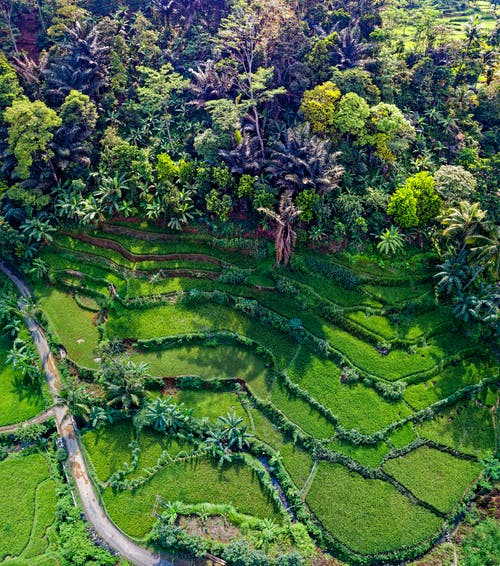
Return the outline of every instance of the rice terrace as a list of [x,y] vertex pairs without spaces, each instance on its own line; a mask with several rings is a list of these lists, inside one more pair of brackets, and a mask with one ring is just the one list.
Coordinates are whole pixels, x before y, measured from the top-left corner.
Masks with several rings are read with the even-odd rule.
[[0,3],[0,424],[0,566],[140,565],[329,566],[353,565],[490,566],[500,565],[499,230],[500,130],[499,3],[468,0],[306,0],[204,0],[176,1],[11,0]]

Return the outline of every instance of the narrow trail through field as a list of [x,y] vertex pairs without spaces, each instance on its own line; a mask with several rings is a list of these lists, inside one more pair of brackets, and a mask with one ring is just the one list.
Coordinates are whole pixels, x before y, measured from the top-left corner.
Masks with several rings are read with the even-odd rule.
[[5,434],[14,433],[21,427],[33,424],[40,424],[45,422],[55,415],[54,407],[52,407],[30,419],[10,425],[0,426],[0,434]]
[[[159,565],[172,566],[171,562],[137,545],[122,533],[110,520],[101,506],[99,499],[90,480],[86,464],[80,446],[73,419],[66,404],[62,404],[59,396],[60,382],[59,374],[43,330],[33,318],[26,316],[25,321],[42,361],[47,381],[55,406],[53,410],[59,435],[64,439],[68,453],[68,458],[73,476],[82,504],[85,515],[99,536],[122,556],[129,561],[138,566],[155,566]],[[22,297],[19,301],[21,305],[31,296],[30,290],[21,278],[4,264],[0,261],[0,269],[17,287]]]

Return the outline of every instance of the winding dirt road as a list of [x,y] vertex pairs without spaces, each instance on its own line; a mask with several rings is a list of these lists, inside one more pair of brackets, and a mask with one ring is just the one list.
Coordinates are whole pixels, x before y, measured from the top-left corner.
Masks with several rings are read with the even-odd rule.
[[[60,382],[60,377],[43,330],[31,317],[27,316],[25,322],[35,344],[42,362],[51,394],[55,405],[53,409],[58,433],[65,443],[72,472],[86,518],[93,526],[99,537],[112,547],[125,559],[138,566],[172,566],[171,562],[137,545],[122,533],[111,521],[102,508],[89,476],[85,460],[81,451],[73,419],[67,407],[59,396]],[[31,296],[30,290],[21,278],[0,260],[0,269],[17,287],[21,295],[20,304]]]

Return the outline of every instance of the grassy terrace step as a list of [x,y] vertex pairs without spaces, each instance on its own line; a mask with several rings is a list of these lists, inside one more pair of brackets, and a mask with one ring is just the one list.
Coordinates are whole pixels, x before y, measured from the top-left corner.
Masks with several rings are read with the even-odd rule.
[[6,359],[9,351],[12,346],[12,342],[10,338],[4,335],[0,334],[0,426],[14,424],[31,418],[43,411],[46,406],[43,394],[40,388],[29,386],[25,383],[20,373],[15,371],[12,366],[6,364]]
[[[48,461],[40,454],[27,454],[23,453],[10,456],[0,463],[0,561],[7,556],[13,557],[21,555],[28,545],[32,529],[37,529],[38,520],[47,526],[51,523],[47,515],[53,514],[55,505],[53,498],[42,490],[37,498],[37,488],[50,477]],[[34,536],[43,534],[39,532]]]
[[116,269],[124,268],[132,270],[151,272],[163,269],[195,269],[215,272],[220,271],[220,263],[216,261],[208,261],[215,258],[199,254],[181,254],[147,255],[147,254],[135,256],[130,254],[124,255],[119,251],[99,246],[86,242],[78,242],[70,237],[58,236],[54,247],[65,252],[67,251],[81,254],[83,258],[88,261],[92,259],[97,263],[101,262],[105,263],[109,263]]
[[339,419],[342,425],[348,429],[355,428],[364,434],[371,434],[411,414],[411,410],[402,402],[387,402],[373,390],[358,383],[353,385],[343,384],[340,379],[341,370],[329,360],[320,359],[313,355],[306,348],[302,348],[287,372],[291,380],[307,391],[318,401],[333,412]]
[[261,518],[270,518],[279,521],[279,516],[273,504],[262,490],[257,477],[250,468],[242,464],[227,465],[222,468],[205,458],[197,458],[171,464],[162,469],[146,483],[134,491],[113,492],[110,488],[104,489],[103,498],[108,513],[113,521],[127,534],[133,537],[142,538],[148,534],[155,520],[152,513],[156,496],[160,495],[165,501],[182,501],[189,504],[193,504],[205,502],[225,504],[232,504],[239,512]]
[[432,505],[443,513],[449,513],[455,507],[470,485],[480,474],[482,470],[482,466],[476,462],[459,459],[449,454],[423,446],[402,457],[388,460],[383,467],[385,471],[406,487],[418,498]]
[[416,544],[434,535],[441,527],[442,519],[422,507],[413,504],[390,484],[380,480],[368,480],[354,472],[350,472],[343,466],[321,462],[318,467],[315,477],[306,498],[308,505],[324,527],[340,541],[357,552],[364,553],[384,552],[397,549],[404,545]]
[[251,351],[242,347],[227,345],[220,345],[216,347],[204,346],[188,346],[174,347],[152,352],[137,352],[132,355],[132,360],[139,362],[143,361],[149,363],[149,370],[152,375],[161,377],[189,375],[196,375],[206,379],[221,378],[239,378],[244,380],[256,396],[265,398],[268,394],[266,382],[268,375],[265,362]]
[[[80,240],[75,244],[76,248],[86,243],[98,247],[119,250],[131,259],[144,256],[198,256],[199,260],[206,261],[215,265],[228,264],[236,262],[242,267],[250,268],[261,267],[263,262],[250,256],[232,252],[212,246],[208,238],[180,238],[175,240],[159,241],[143,240],[135,237],[97,232],[83,233],[67,233],[72,240]],[[264,262],[268,265],[272,265],[271,259]]]
[[470,454],[479,457],[484,457],[488,452],[495,453],[496,449],[495,444],[496,440],[493,420],[491,412],[488,408],[477,405],[475,401],[471,401],[467,404],[461,403],[449,408],[438,415],[432,420],[428,421],[416,427],[418,434],[422,437],[447,446],[466,454]]
[[148,339],[159,337],[214,330],[230,330],[246,336],[263,344],[274,353],[278,368],[284,368],[289,364],[297,348],[296,342],[291,338],[268,327],[251,320],[228,307],[210,304],[198,305],[194,308],[179,304],[174,304],[130,310],[116,304],[111,312],[106,328],[106,334],[110,337]]
[[71,296],[53,287],[48,287],[40,284],[36,289],[36,296],[40,306],[48,318],[51,331],[59,342],[64,345],[70,359],[79,365],[95,370],[98,366],[95,360],[95,352],[99,339],[99,332],[95,323],[97,314],[81,308]]

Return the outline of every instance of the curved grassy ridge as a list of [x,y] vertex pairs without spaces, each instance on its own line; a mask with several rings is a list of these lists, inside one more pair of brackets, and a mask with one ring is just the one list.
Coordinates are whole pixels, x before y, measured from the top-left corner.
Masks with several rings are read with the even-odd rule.
[[151,253],[163,254],[168,253],[180,253],[184,254],[199,253],[211,256],[229,264],[235,262],[242,267],[251,268],[249,267],[262,268],[264,264],[270,267],[274,261],[271,256],[265,260],[253,258],[249,253],[253,246],[249,245],[247,250],[232,250],[218,246],[212,236],[199,233],[169,235],[154,233],[142,230],[133,230],[132,234],[121,234],[109,232],[109,227],[104,227],[103,232],[96,231],[90,234],[98,237],[102,237],[120,244],[134,254]]
[[281,516],[277,511],[272,501],[264,491],[255,473],[246,464],[238,463],[221,467],[204,457],[198,457],[172,463],[164,467],[147,482],[133,491],[114,491],[109,488],[104,489],[102,496],[109,516],[124,532],[133,537],[142,539],[149,533],[155,520],[152,513],[157,494],[165,501],[181,501],[188,504],[194,504],[206,502],[232,505],[241,513],[261,518],[271,518],[279,522]]
[[383,469],[395,479],[411,491],[410,492],[421,500],[431,505],[443,513],[450,513],[465,493],[470,485],[481,474],[482,466],[476,462],[457,458],[449,454],[427,447],[423,446],[402,457],[391,459],[384,463]]
[[44,537],[46,530],[54,520],[55,504],[55,487],[50,478],[48,461],[40,454],[15,454],[0,463],[0,561],[6,557],[27,559],[44,553],[48,545]]
[[410,500],[388,483],[380,480],[365,479],[355,472],[351,472],[340,465],[321,462],[306,497],[307,504],[326,530],[336,538],[356,552],[371,554],[396,550],[404,546],[415,545],[433,536],[441,527],[442,519],[423,507],[412,504]]
[[181,257],[174,257],[170,259],[155,259],[154,257],[148,258],[148,255],[154,256],[151,254],[145,254],[133,260],[129,259],[118,251],[87,242],[83,242],[64,235],[58,235],[55,240],[53,248],[68,252],[77,253],[88,258],[94,258],[109,262],[117,268],[122,268],[149,272],[161,269],[189,269],[213,272],[218,272],[222,268],[218,264],[208,260],[212,256],[207,256],[207,262],[200,258],[191,259],[189,254],[177,254]]

